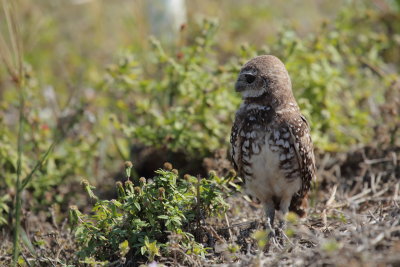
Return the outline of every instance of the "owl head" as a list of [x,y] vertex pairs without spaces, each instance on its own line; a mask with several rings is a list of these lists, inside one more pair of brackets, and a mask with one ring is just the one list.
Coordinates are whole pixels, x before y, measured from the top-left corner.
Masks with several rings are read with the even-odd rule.
[[270,55],[262,55],[254,58],[249,61],[242,67],[235,85],[235,90],[242,94],[243,99],[247,100],[263,98],[273,100],[285,96],[289,97],[292,96],[291,81],[288,73],[284,65],[277,57]]

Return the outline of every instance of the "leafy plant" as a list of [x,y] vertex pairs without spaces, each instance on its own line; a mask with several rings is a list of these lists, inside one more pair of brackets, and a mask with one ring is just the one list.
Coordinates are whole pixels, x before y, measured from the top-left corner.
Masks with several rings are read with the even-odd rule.
[[[164,147],[171,151],[182,151],[194,157],[202,157],[227,144],[233,117],[240,101],[239,95],[234,92],[233,87],[240,66],[249,59],[259,54],[274,54],[283,60],[291,76],[294,92],[303,111],[309,119],[316,146],[323,150],[337,151],[352,145],[370,142],[374,135],[374,128],[383,119],[375,111],[384,103],[391,86],[399,77],[389,71],[389,65],[383,61],[381,56],[390,45],[387,36],[381,33],[382,27],[364,27],[371,24],[371,9],[361,4],[351,3],[339,13],[336,20],[323,22],[316,33],[300,36],[293,29],[285,28],[279,33],[277,38],[261,49],[246,45],[224,64],[219,64],[216,56],[218,47],[214,46],[217,26],[214,22],[206,21],[198,37],[190,44],[179,48],[177,55],[166,53],[156,40],[151,40],[154,50],[150,53],[148,66],[143,66],[132,56],[126,56],[120,63],[109,67],[105,89],[118,98],[126,98],[126,103],[112,108],[119,113],[123,110],[129,110],[125,116],[117,116],[120,120],[119,128],[129,137],[139,143],[155,147]],[[354,15],[353,8],[359,11]]]
[[141,143],[155,147],[165,147],[171,151],[180,151],[196,157],[203,156],[218,148],[228,140],[227,129],[231,122],[234,111],[239,103],[239,99],[233,92],[233,85],[238,68],[237,64],[219,65],[216,53],[212,48],[218,23],[206,20],[198,36],[192,45],[181,47],[176,55],[168,55],[157,40],[151,39],[152,49],[150,61],[153,63],[148,68],[153,75],[148,77],[140,63],[132,56],[128,56],[122,59],[120,63],[109,67],[105,89],[127,100],[130,112],[124,117],[120,117],[123,123],[121,127],[126,135],[134,138]]
[[228,206],[224,199],[232,190],[227,187],[231,185],[237,186],[231,182],[232,176],[220,178],[212,171],[208,178],[197,178],[186,174],[183,178],[179,176],[177,170],[172,168],[171,164],[165,164],[165,169],[156,170],[156,176],[151,179],[141,178],[134,181],[129,180],[131,165],[127,164],[127,180],[123,185],[120,181],[116,183],[117,199],[109,200],[101,200],[93,192],[94,187],[86,181],[82,182],[86,192],[96,202],[92,210],[93,215],[84,215],[75,207],[70,208],[70,222],[75,228],[75,235],[80,246],[79,257],[86,261],[91,258],[97,261],[117,261],[126,256],[131,258],[138,259],[143,255],[150,261],[159,256],[171,256],[173,251],[181,251],[179,258],[183,263],[187,254],[204,257],[207,251],[201,242],[195,238],[194,233],[201,230],[201,220],[223,213],[227,210]]

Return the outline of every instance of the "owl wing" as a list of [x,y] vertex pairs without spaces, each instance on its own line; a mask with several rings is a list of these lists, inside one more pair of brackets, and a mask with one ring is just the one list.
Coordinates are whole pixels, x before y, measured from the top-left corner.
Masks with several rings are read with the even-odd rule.
[[305,213],[304,209],[306,205],[308,191],[310,190],[312,180],[315,178],[315,161],[312,142],[310,133],[310,129],[306,118],[302,115],[296,117],[289,121],[288,127],[290,134],[290,143],[293,147],[295,152],[295,158],[298,164],[300,176],[302,180],[302,184],[300,190],[292,198],[290,209],[291,210],[297,213],[301,216]]
[[239,134],[240,130],[240,124],[238,119],[236,118],[234,123],[232,127],[230,140],[231,146],[231,159],[233,163],[235,171],[236,170],[239,174],[240,172],[240,159],[239,161],[241,151],[240,146],[241,148],[241,138]]

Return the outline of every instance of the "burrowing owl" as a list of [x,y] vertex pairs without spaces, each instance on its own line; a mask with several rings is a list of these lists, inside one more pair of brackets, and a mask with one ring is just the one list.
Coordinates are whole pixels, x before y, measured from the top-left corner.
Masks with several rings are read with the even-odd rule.
[[276,56],[264,55],[253,58],[242,67],[235,87],[236,91],[242,94],[243,102],[237,112],[231,134],[232,158],[235,167],[241,177],[245,180],[247,192],[260,200],[264,207],[267,218],[267,228],[274,234],[273,225],[276,210],[281,212],[277,215],[281,215],[279,229],[285,228],[285,217],[288,211],[293,211],[302,217],[306,214],[307,202],[307,195],[310,188],[311,181],[315,175],[315,163],[312,143],[308,123],[302,114],[292,92],[291,81],[285,66]]

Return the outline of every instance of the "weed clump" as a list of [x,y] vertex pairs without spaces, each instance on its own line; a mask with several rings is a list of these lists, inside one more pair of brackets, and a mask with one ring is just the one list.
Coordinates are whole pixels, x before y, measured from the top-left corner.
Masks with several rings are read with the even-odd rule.
[[227,185],[232,183],[229,178],[219,177],[214,173],[207,178],[198,178],[185,174],[185,179],[181,178],[175,170],[160,169],[152,179],[146,179],[142,177],[136,180],[127,180],[124,186],[120,181],[116,182],[117,199],[109,200],[102,200],[95,196],[93,191],[94,187],[89,185],[86,180],[82,183],[90,197],[96,201],[92,210],[92,214],[83,214],[75,207],[70,208],[70,222],[75,232],[76,238],[80,248],[78,255],[84,262],[104,263],[108,261],[116,262],[153,260],[157,257],[173,257],[175,261],[183,263],[188,260],[187,257],[204,257],[208,251],[201,239],[194,236],[202,231],[202,221],[208,217],[222,214],[228,209],[228,205],[223,199],[232,192]]

